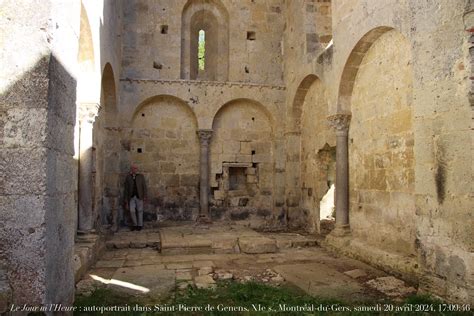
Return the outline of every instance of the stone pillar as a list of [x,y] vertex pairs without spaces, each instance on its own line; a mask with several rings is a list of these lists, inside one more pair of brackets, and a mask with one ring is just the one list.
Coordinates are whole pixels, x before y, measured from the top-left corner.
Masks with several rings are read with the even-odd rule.
[[198,219],[199,222],[210,223],[209,208],[209,203],[208,199],[209,195],[209,146],[213,131],[204,129],[197,131],[199,137],[200,143],[200,211]]
[[93,163],[94,159],[93,140],[93,125],[100,108],[100,105],[96,103],[81,103],[79,106],[79,162],[79,189],[78,193],[79,197],[78,224],[78,235],[85,235],[94,232],[93,195],[94,186],[93,179]]
[[348,134],[351,115],[350,113],[341,113],[339,114],[332,115],[327,118],[331,126],[335,129],[336,135],[336,182],[335,195],[336,217],[336,226],[333,232],[336,235],[346,235],[349,231],[349,179],[348,146]]

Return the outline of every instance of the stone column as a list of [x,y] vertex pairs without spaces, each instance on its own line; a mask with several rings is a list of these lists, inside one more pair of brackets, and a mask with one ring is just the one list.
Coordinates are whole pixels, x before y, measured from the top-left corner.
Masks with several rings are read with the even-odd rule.
[[100,108],[100,105],[96,103],[81,103],[79,106],[79,162],[79,173],[78,177],[79,181],[79,188],[78,192],[79,198],[78,221],[78,235],[86,235],[94,232],[93,195],[94,186],[93,179],[93,125]]
[[336,217],[336,226],[333,232],[336,235],[346,235],[349,231],[349,184],[348,151],[348,134],[351,115],[350,113],[341,113],[339,114],[332,115],[327,118],[331,126],[335,129],[336,135],[336,182],[335,195]]
[[209,208],[209,203],[208,199],[209,195],[209,146],[213,131],[214,130],[210,130],[203,129],[197,131],[199,137],[200,143],[200,211],[198,219],[199,222],[210,223]]

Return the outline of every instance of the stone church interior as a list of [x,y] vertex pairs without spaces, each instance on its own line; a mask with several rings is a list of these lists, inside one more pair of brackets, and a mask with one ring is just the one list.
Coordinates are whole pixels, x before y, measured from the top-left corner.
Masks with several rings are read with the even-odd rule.
[[[313,247],[358,261],[411,284],[418,293],[428,293],[449,303],[474,304],[474,81],[474,0],[134,0],[8,1],[2,2],[0,37],[0,123],[1,127],[0,232],[0,313],[10,309],[11,304],[73,304],[77,283],[102,262],[130,248],[153,251],[153,258],[167,255],[284,253],[286,248]],[[123,186],[133,164],[144,177],[148,191],[143,210],[144,230],[129,233],[131,221]],[[151,263],[142,271],[155,271],[155,263]]]

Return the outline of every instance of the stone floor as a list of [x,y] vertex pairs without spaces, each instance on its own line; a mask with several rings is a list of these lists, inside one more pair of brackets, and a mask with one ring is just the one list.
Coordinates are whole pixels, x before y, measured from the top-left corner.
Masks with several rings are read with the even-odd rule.
[[286,283],[300,288],[310,294],[324,298],[341,299],[348,301],[372,301],[390,297],[396,299],[415,292],[415,289],[406,286],[403,282],[392,277],[359,261],[344,257],[336,257],[319,246],[316,238],[294,233],[263,233],[254,231],[248,228],[235,226],[203,226],[185,225],[174,227],[166,227],[159,229],[149,229],[138,232],[123,231],[116,233],[112,239],[107,242],[107,250],[95,265],[77,285],[78,293],[88,293],[94,286],[107,287],[135,295],[151,295],[155,297],[166,296],[176,289],[181,289],[191,285],[202,288],[214,287],[217,280],[234,280],[238,282],[255,281],[278,286]]

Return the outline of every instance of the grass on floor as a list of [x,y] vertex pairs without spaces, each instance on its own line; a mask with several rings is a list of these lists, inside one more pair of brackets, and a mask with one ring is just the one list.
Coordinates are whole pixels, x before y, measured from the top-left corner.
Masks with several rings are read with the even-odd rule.
[[[157,301],[150,298],[140,299],[115,292],[108,289],[99,288],[95,290],[88,296],[77,296],[75,305],[80,310],[74,315],[240,315],[258,315],[262,314],[299,315],[397,315],[420,315],[414,309],[411,313],[408,309],[423,306],[428,309],[432,305],[435,310],[424,314],[429,315],[456,315],[452,313],[439,312],[439,306],[440,302],[428,296],[413,296],[400,303],[378,303],[381,311],[388,308],[393,308],[392,313],[382,312],[354,311],[357,306],[376,306],[377,303],[372,304],[346,304],[342,302],[317,298],[304,294],[297,290],[286,287],[274,287],[258,283],[251,282],[245,283],[228,282],[219,284],[215,290],[198,289],[191,287],[178,293],[164,301]],[[130,310],[117,313],[117,310],[98,310],[94,312],[85,309],[89,306],[95,306],[95,308],[120,306]],[[314,305],[314,309],[325,307],[326,311],[316,311],[295,310],[294,308]],[[397,306],[403,306],[404,308],[395,313]],[[288,309],[282,310],[281,305],[285,305]],[[351,309],[342,313],[343,308]],[[208,305],[214,310],[209,311]],[[338,312],[334,309],[340,308]]]

